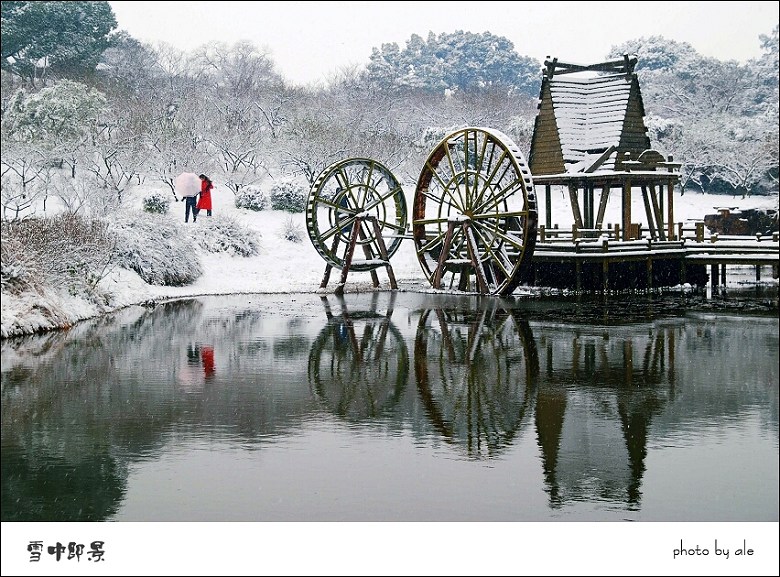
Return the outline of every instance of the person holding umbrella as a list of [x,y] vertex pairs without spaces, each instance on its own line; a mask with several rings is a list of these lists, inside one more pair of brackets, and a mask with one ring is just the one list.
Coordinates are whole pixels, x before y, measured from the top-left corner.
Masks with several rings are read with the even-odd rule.
[[190,211],[192,214],[193,222],[196,222],[197,215],[196,198],[201,190],[201,179],[194,173],[181,173],[174,181],[175,188],[179,193],[185,202],[185,223],[189,222]]

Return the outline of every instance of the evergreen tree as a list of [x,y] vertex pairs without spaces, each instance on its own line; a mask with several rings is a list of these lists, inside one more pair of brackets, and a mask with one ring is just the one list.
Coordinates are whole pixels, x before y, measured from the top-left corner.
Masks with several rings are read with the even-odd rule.
[[366,81],[383,89],[396,91],[417,89],[441,94],[447,92],[481,90],[498,87],[535,96],[538,92],[541,65],[535,60],[517,55],[510,40],[487,32],[480,34],[458,31],[436,35],[430,31],[427,40],[413,34],[402,51],[396,43],[383,44],[380,49],[374,48],[366,72]]
[[111,43],[110,35],[117,25],[113,11],[107,1],[2,1],[1,5],[2,19],[2,68],[34,84],[44,81],[49,74],[59,77],[78,78],[92,74],[103,52]]

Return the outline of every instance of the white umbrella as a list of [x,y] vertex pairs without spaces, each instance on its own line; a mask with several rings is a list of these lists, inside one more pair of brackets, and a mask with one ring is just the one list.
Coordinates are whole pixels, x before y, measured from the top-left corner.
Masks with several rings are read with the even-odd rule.
[[201,180],[197,174],[190,172],[185,172],[174,178],[174,185],[175,189],[182,197],[193,196],[199,193],[201,189]]

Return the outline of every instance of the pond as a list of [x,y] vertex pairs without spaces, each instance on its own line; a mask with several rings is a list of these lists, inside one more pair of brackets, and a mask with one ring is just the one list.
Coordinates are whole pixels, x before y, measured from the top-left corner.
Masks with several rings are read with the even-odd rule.
[[373,292],[344,295],[249,295],[194,298],[132,308],[56,333],[2,341],[2,521],[323,521],[778,521],[778,317],[689,308],[686,296],[504,299],[427,293]]
[[[374,543],[402,541],[426,550],[392,557],[389,567],[413,558],[413,573],[516,573],[516,555],[547,568],[568,564],[562,573],[580,572],[593,554],[595,574],[626,574],[622,551],[649,546],[644,567],[655,558],[669,564],[658,571],[685,574],[674,549],[725,540],[760,550],[750,575],[776,571],[778,512],[778,341],[777,288],[748,290],[749,297],[675,294],[496,298],[399,291],[333,294],[209,296],[134,307],[57,332],[2,342],[2,522],[16,522],[17,531],[3,531],[3,557],[28,567],[32,541],[48,538],[44,547],[83,533],[84,544],[96,539],[93,521],[102,528],[97,533],[123,574],[140,574],[173,564],[177,575],[188,560],[195,574],[217,574],[262,540],[263,564],[275,574],[320,573],[322,560],[348,540],[350,555],[335,562],[338,574],[363,574],[374,561]],[[219,531],[170,531],[160,522],[218,522]],[[633,523],[627,534],[624,521],[693,522],[694,529],[657,530],[659,523]],[[489,555],[443,556],[426,552],[464,548],[491,550]],[[369,531],[322,527],[319,522],[368,522]],[[290,521],[263,533],[246,532],[247,523]],[[231,567],[231,574],[257,574],[253,561]],[[460,522],[481,522],[477,531],[459,530]],[[521,535],[501,521],[532,528]],[[164,546],[150,557],[149,539]],[[301,542],[313,553],[298,555]],[[126,539],[131,525],[137,541]]]

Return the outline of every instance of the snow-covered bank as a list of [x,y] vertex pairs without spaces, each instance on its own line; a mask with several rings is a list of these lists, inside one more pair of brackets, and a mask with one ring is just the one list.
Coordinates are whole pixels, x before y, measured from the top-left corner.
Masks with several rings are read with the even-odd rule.
[[[305,293],[318,292],[325,268],[325,263],[310,243],[306,231],[304,214],[270,210],[255,212],[235,208],[233,194],[218,185],[213,195],[215,218],[221,215],[230,216],[259,235],[260,253],[249,257],[236,256],[226,253],[210,253],[193,248],[193,257],[199,260],[204,272],[193,284],[182,287],[153,286],[145,283],[137,273],[125,269],[115,268],[98,286],[108,295],[107,304],[97,304],[82,296],[69,294],[65,289],[47,287],[40,293],[2,294],[0,333],[3,338],[69,326],[79,321],[129,306],[154,301],[206,295],[268,293]],[[745,198],[687,192],[683,195],[675,193],[675,219],[680,222],[700,220],[719,206],[778,209],[778,196],[754,196]],[[416,257],[412,241],[404,241],[391,262],[401,290],[425,290],[429,288]],[[184,223],[184,203],[173,203],[166,218],[194,232],[208,224],[208,216],[201,215],[195,223]],[[373,290],[370,275],[363,272],[350,272],[346,287],[346,291]],[[572,216],[567,202],[555,200],[553,221],[567,227]],[[619,202],[608,207],[606,221],[619,222]],[[286,239],[284,233],[291,225],[298,230],[301,242],[293,242]],[[333,291],[339,278],[339,271],[333,271],[327,291]],[[140,198],[149,190],[134,190],[135,201],[131,204],[140,207]],[[389,286],[383,269],[376,271],[384,287]],[[644,208],[638,204],[633,210],[636,215],[643,214]],[[764,275],[765,282],[778,282]]]

